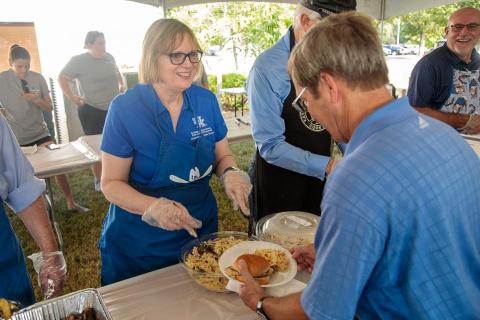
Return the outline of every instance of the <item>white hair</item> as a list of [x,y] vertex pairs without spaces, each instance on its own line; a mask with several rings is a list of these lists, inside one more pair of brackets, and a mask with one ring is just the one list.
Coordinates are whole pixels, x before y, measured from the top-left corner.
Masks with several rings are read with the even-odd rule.
[[294,26],[293,24],[294,29],[295,29],[299,28],[301,24],[301,20],[300,18],[302,14],[307,16],[310,20],[319,20],[321,19],[321,15],[317,12],[308,8],[307,8],[300,4],[297,4],[294,15]]

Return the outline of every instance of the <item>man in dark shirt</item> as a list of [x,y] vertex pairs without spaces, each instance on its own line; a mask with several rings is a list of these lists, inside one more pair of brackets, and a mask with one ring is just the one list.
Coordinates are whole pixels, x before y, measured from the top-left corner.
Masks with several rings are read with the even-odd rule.
[[422,58],[413,69],[410,79],[408,94],[410,104],[420,112],[445,122],[463,133],[473,134],[480,133],[480,98],[478,90],[480,70],[480,57],[475,48],[480,38],[480,11],[474,8],[466,7],[456,11],[451,15],[445,28],[446,44]]

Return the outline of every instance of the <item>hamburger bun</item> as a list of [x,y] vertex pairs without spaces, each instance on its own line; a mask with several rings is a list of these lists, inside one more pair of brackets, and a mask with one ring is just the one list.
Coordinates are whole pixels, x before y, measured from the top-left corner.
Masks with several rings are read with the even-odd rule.
[[262,285],[267,285],[270,281],[270,275],[274,272],[270,265],[269,261],[263,257],[257,255],[251,254],[243,254],[238,257],[235,261],[232,266],[228,267],[224,270],[226,274],[240,282],[245,282],[239,271],[240,269],[240,261],[244,261],[246,263],[248,271],[257,282]]

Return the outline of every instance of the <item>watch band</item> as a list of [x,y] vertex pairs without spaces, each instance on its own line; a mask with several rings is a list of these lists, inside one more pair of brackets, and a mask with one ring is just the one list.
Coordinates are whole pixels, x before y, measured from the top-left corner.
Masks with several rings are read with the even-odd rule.
[[225,168],[222,174],[222,177],[226,172],[231,171],[240,171],[240,169],[234,166],[230,166],[226,168]]
[[263,320],[269,320],[269,319],[265,312],[263,308],[263,303],[267,296],[263,296],[265,297],[260,298],[258,302],[257,303],[256,308],[256,312],[259,317]]

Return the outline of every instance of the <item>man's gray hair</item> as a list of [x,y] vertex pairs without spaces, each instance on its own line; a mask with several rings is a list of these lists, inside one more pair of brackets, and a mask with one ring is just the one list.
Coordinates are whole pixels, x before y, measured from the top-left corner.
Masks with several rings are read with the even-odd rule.
[[358,88],[365,90],[372,90],[388,84],[388,70],[379,38],[371,18],[356,12],[345,12],[347,13],[335,14],[323,19],[308,31],[302,41],[297,44],[292,53],[289,62],[289,71],[300,85],[309,88],[315,95],[317,86],[321,73],[325,72],[343,80],[351,89]]
[[294,21],[293,25],[294,29],[296,29],[300,27],[301,21],[300,19],[302,14],[308,16],[310,20],[319,20],[321,19],[321,15],[317,12],[307,8],[300,4],[297,4],[294,15]]

